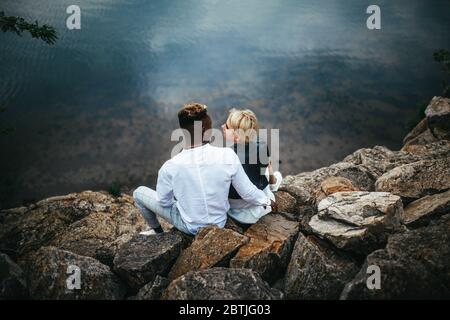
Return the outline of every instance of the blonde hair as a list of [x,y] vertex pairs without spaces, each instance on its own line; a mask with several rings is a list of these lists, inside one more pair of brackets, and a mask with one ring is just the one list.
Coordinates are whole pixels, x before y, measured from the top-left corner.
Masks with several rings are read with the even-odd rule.
[[239,137],[241,142],[248,142],[256,138],[259,129],[259,125],[258,120],[254,112],[248,109],[240,109],[232,108],[229,112],[228,118],[226,122],[228,128],[235,130]]

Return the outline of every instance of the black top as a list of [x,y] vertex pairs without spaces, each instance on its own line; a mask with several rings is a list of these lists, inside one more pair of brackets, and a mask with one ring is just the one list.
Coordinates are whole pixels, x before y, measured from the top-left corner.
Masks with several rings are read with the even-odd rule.
[[[259,141],[253,141],[243,144],[234,144],[232,147],[235,152],[238,156],[242,164],[243,168],[250,180],[258,189],[263,190],[268,185],[268,181],[265,175],[265,171],[268,165],[270,156],[268,147],[266,143],[258,140]],[[231,184],[228,198],[232,199],[242,199],[235,189]]]

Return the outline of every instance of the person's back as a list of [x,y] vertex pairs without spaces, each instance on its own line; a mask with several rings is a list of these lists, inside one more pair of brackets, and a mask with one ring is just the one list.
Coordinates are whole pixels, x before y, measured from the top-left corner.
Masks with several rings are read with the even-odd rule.
[[[211,224],[215,224],[222,228],[225,225],[229,208],[228,193],[231,183],[233,177],[236,173],[236,155],[231,149],[215,147],[209,144],[190,149],[184,149],[177,155],[165,163],[161,169],[159,175],[164,177],[167,172],[171,172],[171,176],[174,196],[177,200],[177,206],[183,219],[194,234],[199,227]],[[156,191],[163,186],[159,183]]]

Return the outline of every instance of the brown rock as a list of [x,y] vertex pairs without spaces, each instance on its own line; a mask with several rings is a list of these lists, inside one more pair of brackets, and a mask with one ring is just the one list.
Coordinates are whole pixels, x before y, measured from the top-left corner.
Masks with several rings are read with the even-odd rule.
[[279,212],[285,212],[295,214],[297,213],[296,203],[296,199],[291,195],[287,192],[281,191],[279,191],[275,193],[275,200],[277,204]]
[[403,140],[403,145],[404,145],[408,144],[411,140],[415,139],[415,138],[424,132],[428,129],[427,119],[425,118],[424,118],[407,134]]
[[404,223],[410,227],[414,227],[421,226],[428,223],[432,219],[444,214],[450,211],[450,190],[445,192],[429,196],[426,196],[411,203],[405,208],[403,217]]
[[298,231],[298,222],[291,221],[280,215],[274,214],[270,214],[265,216],[247,230],[245,235],[250,238],[249,243],[241,247],[237,254],[230,262],[230,266],[236,268],[249,268],[259,273],[267,282],[272,283],[282,275],[289,261],[289,256],[292,250]]
[[223,229],[213,226],[211,227],[204,228],[199,231],[191,245],[181,253],[171,270],[168,277],[170,281],[190,271],[202,270],[214,267],[228,266],[229,261],[234,254],[238,251],[240,247],[248,242],[248,238],[234,231],[227,229]]
[[433,134],[430,129],[426,129],[425,131],[415,137],[411,139],[406,143],[402,149],[408,146],[413,145],[424,145],[438,141],[439,139],[436,138]]
[[402,148],[402,151],[417,155],[423,160],[432,159],[437,159],[441,158],[450,157],[450,140],[441,140],[436,142],[422,145],[407,145]]
[[316,203],[319,203],[323,199],[332,194],[337,192],[352,191],[360,191],[355,187],[354,187],[352,182],[348,179],[343,177],[330,177],[325,179],[325,180],[321,182],[319,190],[317,190],[316,195]]

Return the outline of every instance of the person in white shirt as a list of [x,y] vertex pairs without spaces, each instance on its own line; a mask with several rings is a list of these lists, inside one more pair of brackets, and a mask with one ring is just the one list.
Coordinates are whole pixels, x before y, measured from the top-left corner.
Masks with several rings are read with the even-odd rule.
[[[180,127],[185,130],[190,142],[180,153],[164,163],[158,173],[156,191],[144,186],[138,187],[133,194],[136,205],[140,210],[152,230],[143,233],[150,234],[163,232],[157,217],[160,216],[182,232],[195,235],[201,227],[213,225],[223,228],[227,219],[227,213],[230,207],[228,197],[230,185],[234,187],[241,198],[255,206],[271,207],[273,212],[277,211],[276,203],[252,183],[245,172],[237,155],[232,149],[216,147],[203,141],[205,133],[211,129],[212,122],[205,105],[194,103],[184,106],[178,113]],[[194,125],[196,121],[201,122],[201,134],[194,134]]]

